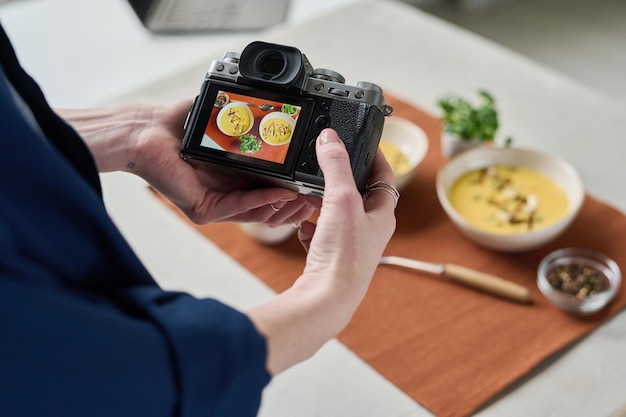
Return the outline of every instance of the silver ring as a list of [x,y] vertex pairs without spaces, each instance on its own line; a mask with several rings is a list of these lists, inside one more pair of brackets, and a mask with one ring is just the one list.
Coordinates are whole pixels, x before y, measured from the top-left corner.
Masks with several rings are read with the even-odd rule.
[[366,187],[366,191],[364,197],[368,198],[372,191],[379,190],[383,190],[390,194],[394,200],[394,208],[397,207],[400,195],[397,189],[392,185],[382,180],[378,180],[370,184]]
[[280,209],[275,207],[271,202],[269,205],[274,212],[279,212],[280,210]]

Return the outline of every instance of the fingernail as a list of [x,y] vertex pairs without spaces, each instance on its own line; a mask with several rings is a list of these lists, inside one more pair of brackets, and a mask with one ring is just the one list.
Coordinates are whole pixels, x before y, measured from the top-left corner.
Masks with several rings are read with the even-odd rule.
[[309,227],[308,233],[305,229],[305,227],[301,227],[307,222],[305,221],[301,223],[300,222],[300,227],[298,227],[298,238],[301,242],[305,242],[312,239],[313,237],[313,233],[311,233],[311,229]]
[[320,134],[318,138],[321,144],[331,143],[332,142],[338,142],[339,140],[338,136],[331,130],[329,129],[324,129]]
[[300,241],[306,241],[312,239],[312,235],[308,233],[305,232],[301,226],[297,229],[297,231],[298,237]]

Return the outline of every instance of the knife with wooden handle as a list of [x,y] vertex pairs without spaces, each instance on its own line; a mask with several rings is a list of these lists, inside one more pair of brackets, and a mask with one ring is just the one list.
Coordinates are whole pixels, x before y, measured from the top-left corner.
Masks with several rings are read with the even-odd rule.
[[379,264],[383,264],[394,265],[449,278],[449,279],[486,292],[521,303],[532,303],[529,290],[525,287],[498,277],[468,268],[453,264],[440,264],[427,262],[394,256],[385,256],[380,259]]

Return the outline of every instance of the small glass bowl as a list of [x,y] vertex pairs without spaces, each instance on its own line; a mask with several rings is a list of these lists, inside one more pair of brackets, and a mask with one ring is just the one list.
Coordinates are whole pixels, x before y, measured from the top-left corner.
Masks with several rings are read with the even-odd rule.
[[[538,269],[537,283],[541,293],[556,306],[568,312],[580,315],[589,315],[597,312],[608,304],[616,295],[620,285],[621,277],[621,272],[615,261],[600,253],[592,250],[581,248],[564,248],[548,254],[540,263]],[[564,266],[577,266],[591,268],[596,271],[599,278],[604,284],[605,288],[595,294],[581,297],[567,293],[551,284],[549,280],[550,274],[558,268]]]

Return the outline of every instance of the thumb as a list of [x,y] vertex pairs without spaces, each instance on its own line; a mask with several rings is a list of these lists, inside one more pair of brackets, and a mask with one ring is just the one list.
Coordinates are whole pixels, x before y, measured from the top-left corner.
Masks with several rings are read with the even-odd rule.
[[319,165],[324,175],[325,188],[332,190],[339,187],[350,187],[355,188],[355,185],[348,154],[344,144],[334,130],[330,129],[324,129],[319,136],[316,145],[316,152]]

